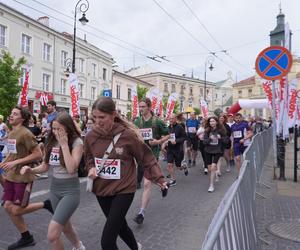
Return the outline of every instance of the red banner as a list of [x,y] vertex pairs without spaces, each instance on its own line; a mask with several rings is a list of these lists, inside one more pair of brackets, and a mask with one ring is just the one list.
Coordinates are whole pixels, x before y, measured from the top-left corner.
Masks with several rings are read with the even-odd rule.
[[29,75],[28,69],[27,71],[26,69],[25,80],[22,87],[21,94],[19,98],[18,104],[23,107],[27,107],[28,105],[28,93],[29,85],[28,81]]

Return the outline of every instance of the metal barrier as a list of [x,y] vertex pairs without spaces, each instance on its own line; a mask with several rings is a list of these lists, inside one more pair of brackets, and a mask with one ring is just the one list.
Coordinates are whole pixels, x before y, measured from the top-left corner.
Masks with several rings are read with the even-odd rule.
[[272,145],[272,129],[269,129],[254,136],[251,143],[243,155],[243,160],[239,176],[235,182],[230,187],[225,194],[218,208],[210,225],[204,241],[202,245],[202,250],[254,250],[256,249],[260,250],[260,243],[257,234],[255,216],[255,202],[256,185],[260,182],[260,178],[265,160],[268,155],[269,150],[273,150]]

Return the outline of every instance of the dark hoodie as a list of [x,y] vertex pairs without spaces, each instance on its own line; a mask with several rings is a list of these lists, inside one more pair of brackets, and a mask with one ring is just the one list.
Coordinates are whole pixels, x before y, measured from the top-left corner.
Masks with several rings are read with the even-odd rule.
[[116,134],[123,132],[115,145],[108,158],[109,159],[121,159],[120,179],[114,179],[112,180],[99,177],[94,180],[93,191],[97,196],[111,196],[124,193],[134,193],[136,190],[136,165],[134,159],[136,159],[137,163],[145,168],[145,177],[157,183],[161,183],[165,182],[162,171],[157,161],[150,148],[141,140],[137,136],[132,130],[126,128],[122,125],[116,122],[113,126],[112,130],[108,135],[96,125],[87,135],[85,139],[84,151],[85,151],[86,166],[87,170],[95,166],[95,158],[102,158],[105,152]]

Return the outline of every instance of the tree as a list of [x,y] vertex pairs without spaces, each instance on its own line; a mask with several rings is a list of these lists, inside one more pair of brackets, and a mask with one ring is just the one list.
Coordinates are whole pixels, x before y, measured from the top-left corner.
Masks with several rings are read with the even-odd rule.
[[215,116],[219,117],[223,112],[222,109],[218,108],[215,110],[214,111]]
[[22,86],[19,85],[19,79],[21,75],[21,69],[22,65],[26,63],[25,57],[20,58],[15,63],[15,60],[8,52],[2,51],[2,58],[0,58],[0,112],[4,117],[8,117],[10,113],[13,108],[17,103],[18,99],[18,94],[20,93]]
[[200,109],[196,107],[193,108],[196,115],[200,115]]
[[143,87],[139,85],[137,85],[137,87],[138,101],[139,101],[144,98],[146,97],[146,93],[147,93],[149,89],[145,87]]

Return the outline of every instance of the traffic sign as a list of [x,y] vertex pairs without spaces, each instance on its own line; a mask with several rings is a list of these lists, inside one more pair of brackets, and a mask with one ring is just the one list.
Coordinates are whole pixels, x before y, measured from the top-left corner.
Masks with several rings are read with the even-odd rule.
[[110,90],[103,90],[103,96],[108,97],[112,97],[112,91]]
[[259,53],[258,57],[257,55],[255,66],[257,74],[263,78],[269,80],[275,80],[279,79],[288,74],[291,68],[292,64],[292,56],[288,49],[285,48],[281,46],[270,46]]

